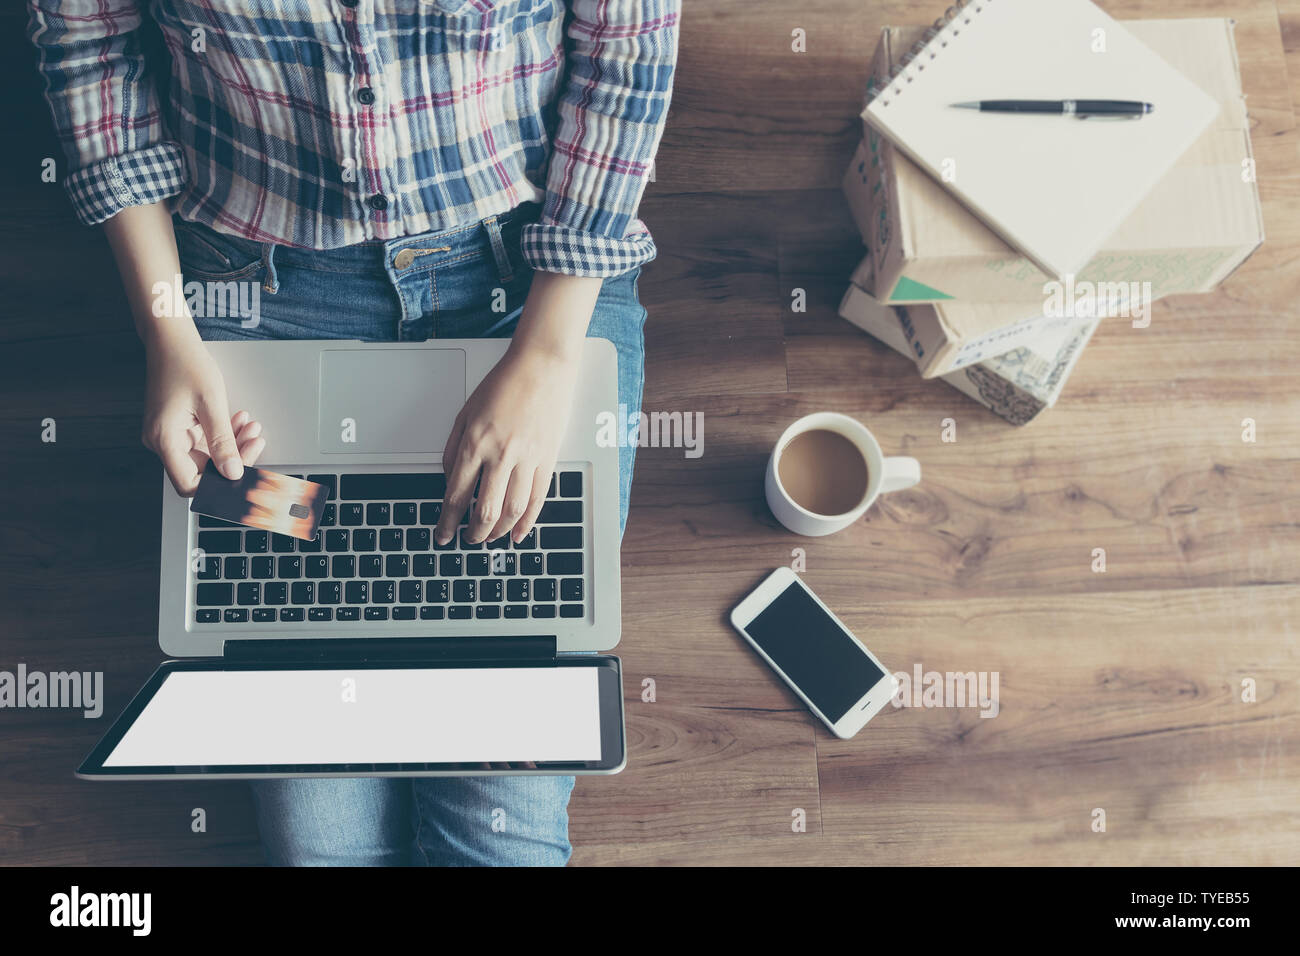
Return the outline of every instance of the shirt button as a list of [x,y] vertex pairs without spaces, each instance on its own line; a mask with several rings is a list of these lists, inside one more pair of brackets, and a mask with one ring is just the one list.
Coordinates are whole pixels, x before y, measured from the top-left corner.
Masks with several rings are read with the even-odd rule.
[[386,197],[381,194],[376,194],[369,197],[367,202],[371,209],[377,211],[385,211],[388,207],[389,203]]
[[357,98],[360,103],[368,106],[374,104],[376,100],[376,96],[372,88],[368,87],[363,87],[357,93]]

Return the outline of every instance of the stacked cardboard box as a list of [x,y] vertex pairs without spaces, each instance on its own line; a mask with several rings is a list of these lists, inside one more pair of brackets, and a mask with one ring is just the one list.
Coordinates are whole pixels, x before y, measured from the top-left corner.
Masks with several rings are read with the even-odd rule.
[[[1159,183],[1081,273],[1067,283],[1057,283],[999,237],[945,189],[869,126],[844,179],[844,191],[869,253],[852,277],[853,286],[891,309],[870,309],[850,289],[841,314],[896,348],[899,334],[923,377],[941,377],[969,393],[974,377],[984,382],[980,395],[1025,388],[1024,362],[1000,357],[1033,355],[1051,387],[1030,386],[1030,403],[1014,402],[1011,419],[1023,424],[1026,407],[1050,407],[1083,345],[1102,318],[1121,317],[1140,327],[1148,321],[1151,302],[1167,295],[1210,292],[1239,267],[1263,241],[1263,227],[1232,23],[1224,18],[1129,22],[1132,33],[1215,98],[1220,108],[1215,122]],[[885,28],[875,53],[871,82],[882,83],[899,58],[921,37],[924,28]],[[887,313],[899,327],[885,331]],[[978,369],[954,380],[953,372]]]

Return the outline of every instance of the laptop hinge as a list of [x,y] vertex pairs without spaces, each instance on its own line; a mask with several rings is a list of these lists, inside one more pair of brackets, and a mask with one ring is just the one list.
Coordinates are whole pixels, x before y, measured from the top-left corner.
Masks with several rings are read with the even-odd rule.
[[230,661],[277,663],[330,663],[386,662],[401,663],[476,662],[489,663],[554,661],[557,650],[556,636],[504,636],[482,637],[331,639],[232,639],[224,642],[223,658]]

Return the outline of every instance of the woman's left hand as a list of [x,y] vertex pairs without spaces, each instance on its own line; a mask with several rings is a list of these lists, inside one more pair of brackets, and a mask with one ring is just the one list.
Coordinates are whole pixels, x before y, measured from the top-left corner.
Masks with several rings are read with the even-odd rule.
[[578,374],[580,353],[562,355],[514,344],[472,393],[455,421],[444,452],[444,469],[449,477],[442,510],[434,535],[439,545],[448,543],[472,502],[465,538],[472,543],[494,540],[512,531],[516,544],[528,534],[544,504],[561,442],[567,427]]

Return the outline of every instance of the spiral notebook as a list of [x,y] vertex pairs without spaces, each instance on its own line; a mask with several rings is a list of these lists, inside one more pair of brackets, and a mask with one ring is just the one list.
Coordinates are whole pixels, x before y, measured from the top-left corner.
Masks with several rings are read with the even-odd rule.
[[[1079,272],[1167,171],[1214,119],[1219,109],[1215,101],[1088,0],[967,0],[952,7],[901,62],[886,86],[875,90],[862,117],[955,195],[998,234],[1051,276],[1061,278]],[[1086,99],[1142,100],[1154,104],[1154,112],[1137,120],[1098,120],[1049,115],[1003,114],[951,108],[957,102],[996,99]]]

